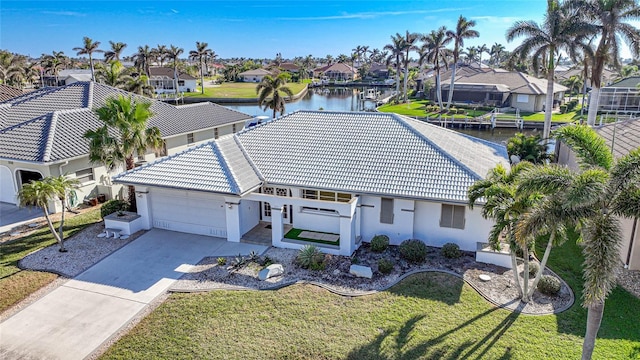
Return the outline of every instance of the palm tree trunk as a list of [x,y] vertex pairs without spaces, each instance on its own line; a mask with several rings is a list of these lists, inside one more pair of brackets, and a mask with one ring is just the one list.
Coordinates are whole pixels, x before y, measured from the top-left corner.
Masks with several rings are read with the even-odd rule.
[[54,236],[55,240],[56,240],[60,247],[59,251],[61,252],[65,252],[67,251],[64,247],[63,241],[62,241],[55,228],[54,227],[49,215],[49,214],[45,204],[42,208],[44,214],[47,221],[47,223],[51,232]]
[[552,114],[554,99],[553,88],[554,90],[554,73],[553,69],[548,69],[547,80],[547,91],[545,103],[545,111],[544,122],[543,139],[546,145],[550,136],[550,130],[551,126]]
[[596,87],[597,86],[593,85],[590,94],[588,113],[587,120],[587,125],[594,126],[596,121],[598,106],[600,87]]
[[518,292],[519,296],[522,298],[523,294],[522,285],[521,287],[520,278],[517,269],[517,263],[515,251],[511,250],[510,253],[511,260],[514,277],[514,281],[516,285]]
[[91,73],[91,80],[94,81],[95,81],[94,71],[94,67],[92,59],[91,53],[89,53],[89,58]]
[[[524,266],[523,277],[524,277],[523,284],[523,295],[521,299],[525,303],[529,301],[529,257],[528,244],[524,244],[523,251]],[[516,271],[517,273],[517,268]]]
[[545,252],[542,259],[540,264],[540,268],[531,286],[530,292],[528,295],[529,298],[531,298],[544,271],[552,246],[556,233],[555,231],[552,231],[546,247]]
[[59,237],[61,241],[62,245],[64,242],[64,233],[63,233],[65,217],[66,213],[66,197],[60,199],[62,203],[61,220],[59,226]]
[[449,90],[447,106],[446,105],[446,110],[448,111],[452,102],[454,87],[455,77],[456,73],[457,63],[455,60],[453,64]]
[[[176,101],[177,101],[178,95],[178,78],[177,69],[177,65],[178,64],[174,63],[174,88],[176,97]],[[176,59],[175,61],[177,61]]]
[[409,63],[405,64],[404,79],[404,102],[406,103],[408,100],[408,94],[407,90],[408,86],[408,64]]
[[597,335],[601,322],[603,316],[604,308],[604,302],[599,302],[588,307],[587,322],[587,327],[582,350],[582,360],[590,360],[595,346],[595,342]]
[[442,98],[441,89],[440,77],[439,68],[436,72],[436,96],[440,110],[441,113],[443,110]]
[[201,93],[204,94],[204,65],[202,59],[202,57],[200,57],[200,64],[201,82]]
[[[130,206],[130,210],[135,212],[136,210],[137,212],[137,204],[135,191],[135,187],[130,185],[128,187],[128,199]],[[135,166],[135,162],[133,156],[134,155],[131,155],[127,157],[125,161],[126,165],[126,169],[127,171],[133,169]]]
[[400,64],[399,57],[397,57],[396,66],[396,100],[399,95],[399,80],[400,68]]

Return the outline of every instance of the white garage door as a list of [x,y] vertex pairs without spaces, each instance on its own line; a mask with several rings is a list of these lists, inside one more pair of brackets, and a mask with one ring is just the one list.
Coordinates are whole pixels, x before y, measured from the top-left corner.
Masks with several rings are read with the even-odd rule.
[[215,196],[203,193],[180,191],[158,190],[154,188],[151,192],[151,207],[153,223],[153,227],[169,230],[204,235],[220,237],[226,237],[226,221],[225,202],[223,197]]
[[4,202],[13,204],[17,204],[17,196],[14,181],[10,169],[4,166],[0,166],[0,202]]

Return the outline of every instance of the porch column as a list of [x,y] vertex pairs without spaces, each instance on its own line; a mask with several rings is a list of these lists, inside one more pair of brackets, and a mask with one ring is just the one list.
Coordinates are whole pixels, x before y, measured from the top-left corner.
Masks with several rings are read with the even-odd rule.
[[351,256],[356,249],[355,244],[355,223],[353,220],[353,215],[340,215],[340,255],[347,256]]
[[240,242],[241,235],[240,224],[240,211],[239,200],[235,199],[231,201],[225,197],[226,224],[227,241],[234,242]]
[[135,187],[136,200],[137,212],[140,216],[142,220],[142,228],[145,230],[150,230],[152,227],[152,219],[150,207],[149,196],[149,192],[148,188],[144,187]]
[[275,207],[276,205],[272,203],[271,212],[272,239],[272,245],[275,247],[282,247],[282,242],[284,234],[283,221],[283,215],[282,211],[283,205],[277,205],[280,207]]

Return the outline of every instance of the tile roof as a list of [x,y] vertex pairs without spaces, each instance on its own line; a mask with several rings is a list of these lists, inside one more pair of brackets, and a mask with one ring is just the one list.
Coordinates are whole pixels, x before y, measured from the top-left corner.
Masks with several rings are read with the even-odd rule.
[[[456,82],[468,84],[474,83],[479,84],[500,84],[506,86],[512,93],[534,95],[542,95],[546,94],[547,86],[547,80],[536,78],[520,72],[512,72],[501,69],[491,69],[486,71],[482,71],[474,74],[456,76]],[[554,93],[567,90],[569,89],[559,83],[554,83]],[[450,82],[450,74],[448,78],[442,78],[441,81],[444,84]]]
[[347,64],[343,63],[335,63],[333,64],[319,69],[313,70],[315,71],[319,71],[323,73],[331,72],[336,73],[348,73],[350,74],[355,72],[354,68]]
[[226,136],[216,141],[212,141],[189,149],[177,154],[160,159],[153,163],[144,165],[118,175],[113,178],[114,182],[138,185],[144,185],[221,193],[227,194],[240,195],[255,188],[262,183],[249,164],[236,143],[233,136]]
[[23,95],[24,92],[22,90],[9,86],[2,84],[0,84],[0,102],[5,101],[18,96]]
[[40,89],[0,103],[0,158],[42,162],[51,162],[88,154],[88,141],[82,136],[86,130],[98,128],[102,124],[92,110],[104,105],[106,99],[120,94],[133,97],[137,101],[152,102],[151,109],[154,115],[149,121],[149,125],[158,127],[164,138],[251,119],[249,115],[211,103],[200,103],[189,105],[175,106],[159,101],[146,98],[101,84],[90,82],[77,82],[63,87]]
[[253,69],[242,72],[237,75],[241,76],[257,76],[272,75],[272,73],[270,71],[260,68],[256,69]]
[[636,89],[640,84],[640,76],[631,76],[624,79],[622,79],[606,87],[609,88],[629,88]]
[[603,125],[595,128],[595,130],[605,141],[609,146],[613,145],[613,154],[616,159],[628,154],[631,151],[640,148],[640,118]]
[[[149,67],[150,79],[157,78],[161,78],[174,79],[174,71],[172,68],[164,67]],[[195,80],[196,78],[187,73],[178,72],[178,78],[182,80]]]

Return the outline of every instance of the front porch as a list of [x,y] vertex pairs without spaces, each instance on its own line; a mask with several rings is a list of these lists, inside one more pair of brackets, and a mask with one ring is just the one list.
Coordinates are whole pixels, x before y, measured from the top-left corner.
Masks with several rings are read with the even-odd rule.
[[[270,246],[272,245],[272,227],[270,222],[260,221],[257,225],[250,230],[241,237],[240,242],[243,243],[263,245]],[[293,226],[288,224],[283,224],[284,231],[285,235]]]

